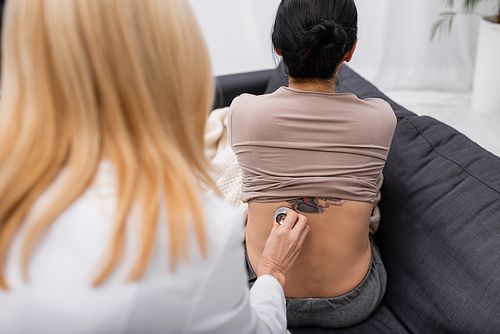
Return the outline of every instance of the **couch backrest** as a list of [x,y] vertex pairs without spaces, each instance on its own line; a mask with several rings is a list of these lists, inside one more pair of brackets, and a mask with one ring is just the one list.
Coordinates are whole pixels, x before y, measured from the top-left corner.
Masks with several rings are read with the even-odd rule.
[[258,95],[264,93],[265,90],[272,75],[275,74],[275,70],[263,70],[265,71],[260,71],[219,76],[215,78],[215,95],[213,109],[229,106],[235,97],[243,93],[248,93]]

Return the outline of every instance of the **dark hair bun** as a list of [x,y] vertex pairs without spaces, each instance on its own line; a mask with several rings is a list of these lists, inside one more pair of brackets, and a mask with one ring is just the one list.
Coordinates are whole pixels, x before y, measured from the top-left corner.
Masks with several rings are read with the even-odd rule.
[[275,48],[280,51],[290,77],[297,79],[332,79],[343,61],[346,54],[355,45],[357,36],[357,10],[354,0],[281,0],[277,12],[272,35],[272,41]]
[[304,33],[301,48],[301,58],[305,61],[315,61],[319,60],[330,61],[346,53],[346,45],[349,40],[347,33],[341,25],[332,20],[322,20]]

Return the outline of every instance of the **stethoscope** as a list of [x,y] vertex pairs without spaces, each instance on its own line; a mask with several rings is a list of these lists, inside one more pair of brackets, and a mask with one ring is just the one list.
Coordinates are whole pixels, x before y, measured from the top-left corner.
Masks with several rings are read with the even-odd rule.
[[287,216],[285,212],[288,210],[290,210],[290,208],[286,207],[281,207],[275,211],[274,216],[275,221],[280,225],[282,224],[282,223],[286,217]]

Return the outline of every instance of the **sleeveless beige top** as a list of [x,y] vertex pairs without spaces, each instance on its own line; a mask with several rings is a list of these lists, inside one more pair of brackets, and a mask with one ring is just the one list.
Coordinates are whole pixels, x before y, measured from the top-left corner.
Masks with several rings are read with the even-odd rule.
[[390,105],[382,99],[370,99],[362,100],[350,93],[325,93],[302,91],[286,87],[282,87],[272,94],[255,96],[248,94],[244,94],[234,99],[231,105],[228,118],[228,131],[229,143],[237,156],[242,172],[242,181],[243,201],[272,202],[304,197],[329,197],[366,202],[373,202],[377,193],[376,182],[384,167],[396,125],[396,117]]

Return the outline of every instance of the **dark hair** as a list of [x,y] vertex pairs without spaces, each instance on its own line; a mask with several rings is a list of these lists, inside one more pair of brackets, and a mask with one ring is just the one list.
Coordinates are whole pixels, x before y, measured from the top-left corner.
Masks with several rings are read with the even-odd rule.
[[346,53],[354,46],[357,36],[357,11],[354,0],[282,0],[278,8],[272,35],[272,41],[275,48],[281,51],[284,62],[291,77],[297,79],[332,79],[336,70],[341,63]]

